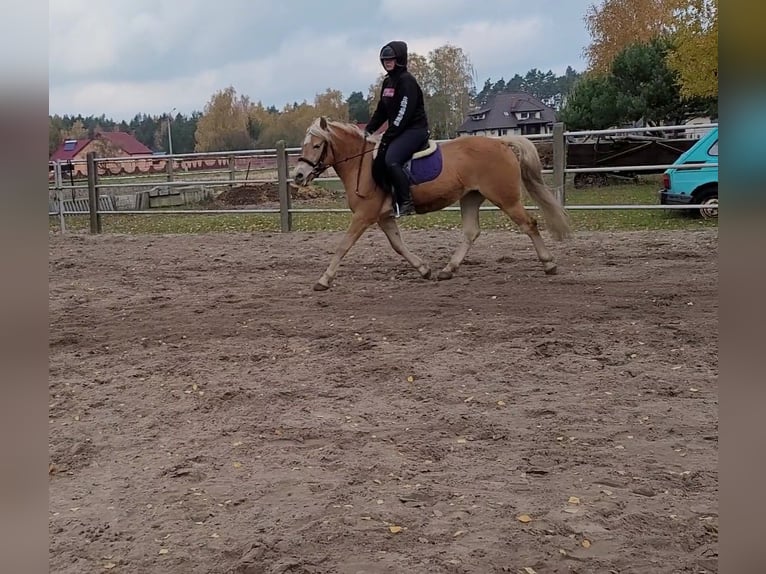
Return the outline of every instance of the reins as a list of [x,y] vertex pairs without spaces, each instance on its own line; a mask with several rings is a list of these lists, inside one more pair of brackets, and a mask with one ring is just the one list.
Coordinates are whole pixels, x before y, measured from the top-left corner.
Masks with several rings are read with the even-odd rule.
[[[358,153],[340,160],[335,161],[329,164],[324,164],[323,161],[327,153],[327,149],[332,147],[329,140],[324,140],[325,146],[318,161],[314,162],[302,156],[298,158],[299,162],[303,162],[312,167],[312,176],[317,177],[329,168],[345,162],[365,155],[375,150],[375,145],[370,149],[366,149],[367,139],[366,133],[362,143],[362,151]],[[361,175],[363,161],[360,161],[357,176],[355,194],[360,197],[367,197],[359,193],[359,186]],[[333,156],[335,155],[333,149]]]

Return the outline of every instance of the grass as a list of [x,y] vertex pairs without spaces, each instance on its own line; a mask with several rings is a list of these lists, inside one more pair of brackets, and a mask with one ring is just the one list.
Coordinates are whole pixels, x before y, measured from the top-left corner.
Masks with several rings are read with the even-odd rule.
[[[157,215],[102,215],[102,231],[107,233],[143,234],[162,233],[190,233],[280,231],[279,214],[192,214],[188,215],[162,214],[159,209]],[[654,210],[569,210],[573,226],[576,231],[661,230],[714,228],[718,226],[717,220],[702,220],[677,211],[652,209]],[[656,178],[646,177],[636,184],[622,184],[599,188],[577,189],[567,184],[567,205],[656,205],[659,186]],[[346,229],[350,220],[350,212],[338,213],[293,213],[293,229],[297,231],[337,231]],[[461,226],[459,211],[443,211],[402,219],[399,226],[404,229],[455,229]],[[324,187],[337,192],[334,197],[321,201],[294,201],[293,208],[346,208],[340,182],[320,182]],[[496,211],[482,211],[481,223],[482,229],[518,229],[505,215]],[[89,218],[85,216],[66,216],[67,230],[89,230]],[[59,226],[57,217],[50,217],[50,229],[57,230]]]

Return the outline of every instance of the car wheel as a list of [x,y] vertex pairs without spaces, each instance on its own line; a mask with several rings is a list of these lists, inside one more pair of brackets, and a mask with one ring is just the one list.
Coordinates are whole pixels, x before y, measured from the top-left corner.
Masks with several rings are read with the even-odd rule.
[[704,207],[699,207],[699,213],[702,218],[707,219],[718,218],[718,198],[717,191],[711,191],[702,195],[699,200],[698,203]]

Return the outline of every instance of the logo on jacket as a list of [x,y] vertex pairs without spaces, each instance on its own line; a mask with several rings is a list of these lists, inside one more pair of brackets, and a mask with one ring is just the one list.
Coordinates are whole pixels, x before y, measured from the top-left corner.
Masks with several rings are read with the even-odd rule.
[[389,88],[385,88],[383,91],[383,97],[392,97],[394,96],[395,92],[394,88],[390,87]]

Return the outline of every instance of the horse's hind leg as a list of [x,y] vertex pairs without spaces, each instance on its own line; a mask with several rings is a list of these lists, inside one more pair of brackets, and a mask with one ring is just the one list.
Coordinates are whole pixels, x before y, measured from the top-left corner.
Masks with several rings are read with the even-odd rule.
[[537,221],[529,215],[521,202],[517,201],[511,207],[499,206],[519,227],[525,234],[529,236],[539,259],[542,263],[546,274],[555,274],[557,270],[557,266],[553,259],[539,232],[538,228]]
[[388,215],[380,219],[378,223],[388,239],[391,247],[415,268],[416,268],[422,277],[428,279],[431,275],[431,270],[427,263],[426,263],[408,249],[401,236],[399,228],[395,220],[392,216]]
[[330,286],[336,274],[341,260],[353,245],[371,224],[369,221],[355,214],[352,218],[350,225],[341,241],[337,247],[335,252],[327,269],[313,287],[314,291],[320,291],[327,290]]
[[461,208],[461,217],[464,236],[463,240],[456,250],[453,254],[449,262],[437,275],[437,280],[444,280],[452,278],[454,273],[460,265],[473,244],[480,234],[479,213],[479,209],[485,198],[477,191],[471,191],[462,198],[460,202]]

